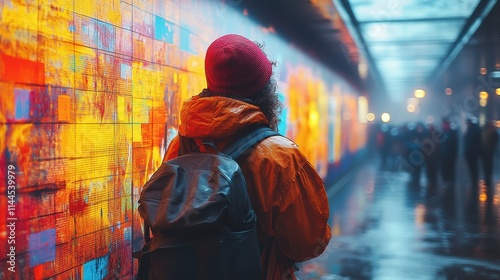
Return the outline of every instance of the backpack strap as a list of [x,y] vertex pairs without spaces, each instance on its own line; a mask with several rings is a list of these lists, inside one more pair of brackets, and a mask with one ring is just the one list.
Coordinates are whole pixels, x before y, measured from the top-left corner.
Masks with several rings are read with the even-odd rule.
[[258,127],[253,127],[246,131],[245,134],[233,142],[227,145],[221,152],[229,155],[233,159],[235,159],[245,152],[249,148],[256,144],[262,140],[271,136],[282,135],[267,126],[256,126]]

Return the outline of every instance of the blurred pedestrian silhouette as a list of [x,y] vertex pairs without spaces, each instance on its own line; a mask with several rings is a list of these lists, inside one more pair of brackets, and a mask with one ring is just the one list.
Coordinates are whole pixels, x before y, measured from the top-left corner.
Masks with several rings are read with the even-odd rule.
[[443,118],[442,123],[442,140],[439,146],[441,176],[444,183],[447,187],[454,185],[455,175],[455,167],[458,148],[458,134],[456,129],[452,128],[450,120],[447,118]]
[[385,124],[382,124],[379,129],[378,133],[377,134],[377,145],[380,153],[381,159],[381,169],[385,171],[388,167],[389,162],[391,159],[389,158],[392,145],[392,138],[390,134],[390,130],[389,125]]
[[419,187],[422,170],[425,163],[425,152],[422,148],[422,144],[426,136],[425,125],[422,123],[408,125],[408,129],[405,143],[405,146],[407,150],[408,156],[409,161],[413,168],[410,174],[411,179],[410,184],[415,187]]
[[435,194],[437,189],[438,175],[439,149],[438,142],[438,133],[435,126],[431,123],[426,131],[422,146],[425,148],[425,163],[427,183],[427,194],[431,195]]
[[488,202],[492,202],[494,194],[493,177],[493,170],[495,154],[499,139],[499,135],[493,122],[493,121],[486,122],[482,132],[482,159],[484,175],[484,179],[487,191]]
[[482,151],[481,130],[475,117],[469,116],[466,121],[467,128],[464,137],[464,154],[468,169],[470,177],[471,187],[471,200],[475,202],[478,198],[479,188],[478,189],[479,173],[479,160],[481,156]]

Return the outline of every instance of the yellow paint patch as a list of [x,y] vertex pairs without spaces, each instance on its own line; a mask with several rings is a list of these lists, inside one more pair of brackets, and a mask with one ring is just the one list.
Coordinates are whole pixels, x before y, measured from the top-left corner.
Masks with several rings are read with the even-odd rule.
[[143,141],[142,136],[142,131],[141,124],[133,124],[133,130],[132,128],[133,134],[132,142],[141,142]]
[[126,120],[126,116],[125,109],[126,111],[125,104],[125,98],[122,96],[118,96],[117,99],[117,115],[118,121],[122,122]]
[[35,1],[30,1],[30,4],[26,3],[19,3],[12,1],[9,5],[5,5],[1,12],[2,12],[2,24],[9,25],[12,30],[19,29],[27,29],[33,31],[38,31],[38,3]]

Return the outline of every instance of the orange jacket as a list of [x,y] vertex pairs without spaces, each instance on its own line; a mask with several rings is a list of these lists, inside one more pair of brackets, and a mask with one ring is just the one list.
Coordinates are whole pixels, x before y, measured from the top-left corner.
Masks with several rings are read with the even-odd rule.
[[[331,232],[327,222],[329,215],[329,206],[323,181],[295,144],[289,139],[279,136],[272,136],[260,142],[248,155],[239,156],[238,161],[247,182],[249,196],[258,220],[257,230],[259,240],[264,247],[261,258],[265,279],[295,279],[293,272],[294,263],[304,261],[318,256],[323,252],[331,237]],[[268,124],[268,121],[258,107],[241,101],[225,97],[203,97],[195,96],[183,104],[179,129],[181,135],[194,138],[201,144],[201,139],[212,140],[219,150],[233,140],[240,130],[251,124]],[[179,142],[177,136],[169,146],[164,161],[176,158],[179,146]]]

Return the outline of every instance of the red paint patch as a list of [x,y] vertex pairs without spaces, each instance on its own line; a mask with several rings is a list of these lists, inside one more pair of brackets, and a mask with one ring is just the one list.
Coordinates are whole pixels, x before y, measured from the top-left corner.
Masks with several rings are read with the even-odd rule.
[[69,205],[70,213],[72,216],[78,213],[82,213],[88,206],[88,205],[84,198],[85,195],[83,191],[71,191],[69,199]]
[[0,81],[11,82],[15,83],[28,84],[45,85],[44,64],[37,61],[33,61],[14,57],[10,56],[0,53]]
[[36,280],[40,280],[44,279],[43,276],[44,269],[44,265],[42,264],[35,266],[33,271],[34,273],[34,279]]

